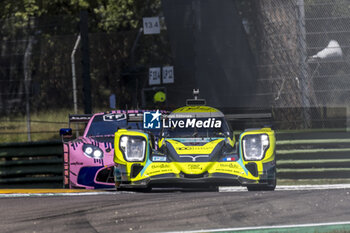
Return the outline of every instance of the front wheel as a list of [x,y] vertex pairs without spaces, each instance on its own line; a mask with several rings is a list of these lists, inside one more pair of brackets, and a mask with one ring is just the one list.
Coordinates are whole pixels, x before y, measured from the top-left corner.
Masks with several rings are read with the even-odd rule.
[[148,186],[149,187],[139,188],[128,188],[122,187],[120,186],[120,182],[115,182],[115,185],[116,191],[124,191],[139,192],[150,192],[152,191],[152,187]]
[[274,169],[273,173],[270,175],[273,176],[269,179],[262,182],[262,184],[258,184],[250,185],[247,186],[248,191],[274,191],[276,187],[277,182],[276,175],[276,170]]
[[120,186],[120,182],[117,182],[116,180],[115,185],[116,191],[120,191],[121,190]]
[[274,191],[276,186],[276,179],[273,180],[273,181],[266,183],[268,184],[264,184],[248,185],[247,187],[248,191]]

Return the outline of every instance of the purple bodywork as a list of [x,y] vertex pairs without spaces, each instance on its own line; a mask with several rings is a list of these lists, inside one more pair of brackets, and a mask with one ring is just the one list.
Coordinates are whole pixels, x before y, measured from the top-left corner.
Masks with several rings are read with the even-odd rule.
[[[131,114],[141,114],[146,110],[131,110],[127,111],[119,110],[106,113],[100,113],[94,114],[88,122],[83,135],[71,141],[67,141],[63,143],[64,155],[64,183],[65,187],[74,188],[97,189],[95,188],[112,188],[115,186],[113,173],[114,169],[114,164],[113,160],[114,152],[114,133],[120,128],[129,128],[142,129],[142,122],[128,122],[127,117]],[[103,153],[103,158],[95,158],[95,150],[99,150],[98,154]],[[87,151],[86,147],[91,147]],[[90,155],[86,152],[90,152]]]

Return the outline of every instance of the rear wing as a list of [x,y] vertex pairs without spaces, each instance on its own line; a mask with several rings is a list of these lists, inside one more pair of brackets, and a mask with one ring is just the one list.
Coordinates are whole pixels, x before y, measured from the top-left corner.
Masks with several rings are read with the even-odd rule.
[[[243,129],[249,127],[256,127],[267,126],[271,127],[272,123],[272,113],[244,113],[242,114],[224,114],[227,121],[229,121],[233,129]],[[69,114],[69,128],[71,123],[88,123],[91,118],[92,118],[93,114]],[[113,114],[117,114],[119,115],[126,114],[127,121],[132,122],[143,122],[143,111],[138,113],[110,113]],[[169,112],[163,110],[159,112],[162,113],[161,120],[166,119],[169,113]]]
[[[231,121],[239,120],[252,119],[272,119],[272,114],[270,113],[248,113],[246,114],[226,114],[224,115],[226,119],[226,120]],[[143,121],[143,113],[128,113],[127,116],[128,121],[133,122],[139,122]],[[161,119],[166,119],[168,116],[168,114],[163,113],[162,112]]]
[[[149,111],[154,112],[157,110],[128,110],[131,111],[127,113],[125,112],[109,112],[105,113],[106,117],[107,115],[112,116],[112,118],[117,115],[117,118],[114,117],[115,119],[119,118],[123,118],[125,117],[127,121],[132,122],[142,122],[143,120],[143,113]],[[69,114],[69,127],[71,123],[88,123],[91,118],[92,118],[94,114]],[[165,117],[169,114],[169,112],[164,110],[159,110],[159,111],[162,115],[161,119]],[[139,112],[134,112],[137,111]]]
[[128,114],[127,115],[127,121],[130,122],[139,122],[143,121],[143,113],[130,113]]
[[[143,113],[129,113],[131,114],[127,114],[127,120],[130,122],[143,122]],[[160,117],[161,120],[166,119],[168,115],[168,112],[165,113],[161,112],[163,114]]]
[[69,114],[69,123],[68,121],[69,128],[71,123],[88,123],[89,121],[93,115],[94,114]]

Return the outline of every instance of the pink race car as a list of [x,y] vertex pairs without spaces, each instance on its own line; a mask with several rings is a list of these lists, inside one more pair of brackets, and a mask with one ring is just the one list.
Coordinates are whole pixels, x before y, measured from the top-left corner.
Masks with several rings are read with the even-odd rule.
[[[69,115],[69,125],[73,122],[87,123],[83,136],[78,137],[70,141],[64,140],[72,137],[72,128],[64,128],[60,130],[60,134],[63,140],[64,158],[64,186],[68,188],[84,188],[88,189],[107,188],[114,188],[115,184],[113,175],[114,169],[114,164],[113,160],[114,152],[114,133],[120,129],[143,129],[142,122],[134,122],[128,121],[129,117],[142,117],[144,110],[131,110],[127,111],[120,110],[103,113],[76,115]],[[151,132],[156,136],[160,133],[160,129]]]

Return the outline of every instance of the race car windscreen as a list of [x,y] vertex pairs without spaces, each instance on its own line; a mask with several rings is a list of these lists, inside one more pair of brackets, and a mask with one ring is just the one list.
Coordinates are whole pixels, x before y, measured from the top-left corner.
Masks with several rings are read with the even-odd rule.
[[113,135],[119,129],[142,129],[142,123],[140,122],[127,122],[127,120],[122,118],[116,118],[106,117],[106,115],[98,115],[94,117],[94,118],[86,135],[87,136],[94,136]]
[[207,118],[175,118],[171,119],[171,118],[164,120],[163,127],[163,131],[162,136],[170,138],[189,137],[195,137],[193,138],[200,137],[231,137],[231,131],[229,126],[224,118],[211,118],[205,117]]

